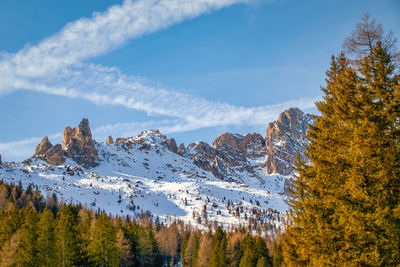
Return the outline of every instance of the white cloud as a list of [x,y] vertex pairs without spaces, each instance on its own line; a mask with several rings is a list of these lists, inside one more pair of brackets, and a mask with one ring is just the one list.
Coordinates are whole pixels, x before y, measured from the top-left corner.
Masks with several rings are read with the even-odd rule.
[[7,83],[5,78],[38,78],[56,74],[67,67],[106,53],[121,46],[130,39],[159,30],[178,23],[186,19],[190,19],[205,13],[231,5],[246,0],[197,0],[193,1],[183,0],[125,0],[122,5],[116,5],[109,8],[105,13],[94,13],[92,18],[83,18],[68,24],[58,33],[46,39],[37,45],[24,48],[16,54],[4,54],[3,59],[0,63],[0,82],[2,91],[8,91],[18,89]]
[[189,125],[193,128],[210,127],[225,125],[265,125],[267,121],[271,121],[281,112],[288,107],[295,106],[305,109],[313,107],[315,98],[304,98],[271,105],[250,108],[231,105],[227,103],[213,101],[174,91],[166,90],[146,80],[122,74],[117,67],[110,68],[93,64],[83,64],[78,68],[70,68],[56,76],[51,76],[36,82],[35,80],[25,81],[18,81],[18,87],[72,98],[82,98],[99,105],[109,105],[122,106],[130,109],[143,111],[152,116],[164,116],[181,119],[185,126]]

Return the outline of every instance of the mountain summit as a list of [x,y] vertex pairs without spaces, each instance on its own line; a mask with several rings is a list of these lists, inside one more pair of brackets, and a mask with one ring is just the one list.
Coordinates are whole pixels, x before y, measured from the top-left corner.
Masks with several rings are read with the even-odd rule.
[[92,138],[89,122],[87,118],[82,119],[82,120],[77,128],[70,128],[69,126],[65,128],[63,136],[63,142],[62,147],[60,144],[52,145],[47,136],[43,138],[40,144],[36,147],[35,152],[32,158],[38,158],[54,165],[59,165],[65,163],[66,157],[70,158],[80,165],[87,169],[98,166],[99,164],[98,153],[94,145]]

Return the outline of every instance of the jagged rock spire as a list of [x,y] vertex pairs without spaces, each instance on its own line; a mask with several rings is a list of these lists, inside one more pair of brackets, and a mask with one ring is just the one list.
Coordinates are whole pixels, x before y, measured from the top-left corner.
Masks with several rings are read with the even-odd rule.
[[98,153],[94,145],[92,138],[89,122],[87,118],[82,119],[82,120],[77,128],[66,127],[64,131],[62,145],[58,144],[53,146],[49,141],[47,136],[43,138],[40,144],[36,147],[34,156],[41,159],[51,164],[58,165],[63,163],[66,161],[65,157],[68,157],[72,159],[80,165],[87,169],[99,165]]
[[94,145],[92,138],[89,122],[87,118],[83,118],[78,127],[72,129],[68,127],[64,130],[63,143],[63,148],[66,156],[72,159],[80,165],[87,169],[99,165],[98,153]]
[[303,145],[306,141],[306,133],[308,128],[308,124],[312,122],[312,118],[310,114],[304,114],[299,108],[290,108],[281,113],[277,121],[269,123],[266,133],[265,143],[266,157],[263,167],[266,167],[268,174],[277,173],[284,175],[289,175],[292,171],[293,164],[295,163],[298,151],[302,154],[306,150]]

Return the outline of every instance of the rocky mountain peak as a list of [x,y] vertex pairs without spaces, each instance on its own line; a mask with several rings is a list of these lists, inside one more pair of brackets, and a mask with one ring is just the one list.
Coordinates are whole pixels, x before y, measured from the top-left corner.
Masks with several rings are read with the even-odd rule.
[[166,139],[165,143],[168,149],[169,150],[174,153],[177,154],[178,154],[178,148],[176,142],[174,138],[172,138],[167,140]]
[[106,143],[107,145],[114,144],[113,137],[112,136],[108,136],[106,140]]
[[187,155],[187,151],[184,144],[182,143],[181,143],[178,148],[178,154],[182,155],[180,156],[185,156]]
[[87,169],[99,165],[98,154],[93,142],[89,123],[88,118],[83,118],[78,127],[71,129],[70,127],[66,127],[64,131],[63,140],[63,148],[66,156],[72,159],[82,166]]
[[255,133],[243,135],[225,132],[214,140],[212,146],[217,149],[235,149],[239,150],[247,157],[260,157],[265,156],[265,142],[263,137],[259,134]]
[[44,155],[52,146],[51,142],[49,141],[47,136],[45,136],[37,146],[35,150],[35,155],[39,155],[37,156]]
[[93,142],[89,123],[88,119],[83,119],[77,128],[66,127],[64,131],[62,145],[58,144],[53,146],[49,141],[47,136],[43,138],[40,144],[36,148],[33,158],[39,158],[51,164],[56,165],[62,164],[66,161],[66,157],[71,158],[80,165],[87,169],[99,165],[98,153]]
[[306,136],[308,125],[312,122],[312,118],[310,114],[304,114],[299,108],[289,108],[280,114],[277,121],[269,123],[266,133],[265,143],[266,159],[263,167],[266,167],[268,174],[277,173],[284,175],[289,175],[292,171],[292,166],[296,159],[297,151],[303,154],[305,150],[304,145],[307,141]]
[[47,136],[45,136],[40,143],[36,148],[33,157],[39,158],[51,164],[58,165],[64,163],[66,159],[65,158],[62,149],[61,145],[57,145],[53,146],[50,141],[49,141]]

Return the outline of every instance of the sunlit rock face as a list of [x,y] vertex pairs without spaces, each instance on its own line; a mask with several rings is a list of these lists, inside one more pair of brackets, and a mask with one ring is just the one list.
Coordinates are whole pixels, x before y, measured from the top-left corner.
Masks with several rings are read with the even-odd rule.
[[292,167],[296,160],[297,156],[297,151],[299,151],[301,155],[304,153],[305,149],[304,145],[307,144],[306,133],[310,123],[312,123],[312,115],[303,113],[299,108],[291,108],[281,113],[277,121],[269,123],[266,133],[265,144],[266,158],[263,167],[265,167],[268,174],[277,173],[277,174],[288,175],[292,173]]
[[63,146],[64,152],[66,156],[72,159],[80,165],[87,169],[91,167],[94,167],[99,165],[98,153],[93,143],[92,136],[88,119],[84,118],[80,123],[78,127],[72,129],[68,126],[64,131],[63,142]]

